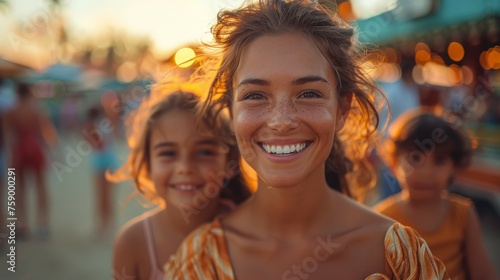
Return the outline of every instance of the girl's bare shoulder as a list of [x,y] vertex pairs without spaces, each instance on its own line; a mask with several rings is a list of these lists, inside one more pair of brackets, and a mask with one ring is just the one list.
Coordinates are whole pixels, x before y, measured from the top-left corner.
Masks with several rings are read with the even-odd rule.
[[128,247],[131,249],[144,247],[145,239],[145,232],[144,223],[147,218],[151,219],[153,216],[158,214],[158,212],[153,210],[142,214],[136,217],[124,224],[118,232],[115,239],[115,246],[123,246]]

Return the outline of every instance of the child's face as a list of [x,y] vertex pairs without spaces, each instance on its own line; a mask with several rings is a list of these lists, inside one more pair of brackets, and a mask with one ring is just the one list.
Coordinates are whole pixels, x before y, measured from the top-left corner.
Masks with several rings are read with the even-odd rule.
[[336,91],[336,79],[331,66],[311,40],[305,36],[294,33],[287,33],[275,36],[263,36],[252,41],[242,54],[241,59],[233,80],[234,100],[232,108],[234,128],[241,154],[264,182],[272,187],[284,187],[296,185],[309,178],[324,178],[324,165],[332,147],[338,119],[338,95]]
[[402,188],[406,189],[408,191],[411,198],[421,200],[435,198],[441,194],[441,192],[447,188],[455,172],[455,167],[453,161],[449,155],[435,153],[429,154],[418,153],[404,152],[400,154],[397,160],[396,165],[393,169],[396,176]]
[[227,154],[216,139],[202,127],[204,134],[195,128],[196,117],[189,112],[174,110],[159,117],[152,126],[150,144],[150,177],[155,185],[158,195],[166,201],[167,205],[185,209],[193,209],[197,211],[201,211],[208,206],[208,203],[215,203],[218,196],[223,179],[230,177],[226,169]]

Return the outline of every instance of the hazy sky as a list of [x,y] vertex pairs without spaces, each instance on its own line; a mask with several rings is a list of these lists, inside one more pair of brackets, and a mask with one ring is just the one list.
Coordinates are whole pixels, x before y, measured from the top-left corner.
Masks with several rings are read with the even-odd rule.
[[[72,34],[79,34],[88,35],[99,33],[103,28],[114,27],[121,30],[125,30],[138,35],[146,35],[152,38],[157,50],[170,51],[187,43],[210,39],[209,28],[215,21],[217,11],[224,7],[235,7],[241,4],[244,0],[63,0],[63,10],[68,27]],[[28,25],[36,22],[37,18],[45,16],[48,9],[47,0],[10,0],[10,9],[8,14],[0,14],[0,54],[5,53],[9,47],[6,43],[10,27],[15,22]]]
[[[67,27],[74,36],[80,34],[84,36],[96,34],[111,27],[138,35],[148,35],[154,43],[156,52],[171,53],[177,48],[186,44],[203,40],[210,40],[209,28],[215,21],[217,12],[224,7],[234,8],[240,6],[245,0],[63,0],[63,9]],[[9,35],[14,22],[27,26],[36,22],[37,18],[47,15],[48,7],[48,0],[8,0],[10,4],[10,9],[8,13],[0,13],[0,56],[12,56],[14,45]],[[356,7],[366,7],[373,11],[374,7],[392,0],[351,0]]]

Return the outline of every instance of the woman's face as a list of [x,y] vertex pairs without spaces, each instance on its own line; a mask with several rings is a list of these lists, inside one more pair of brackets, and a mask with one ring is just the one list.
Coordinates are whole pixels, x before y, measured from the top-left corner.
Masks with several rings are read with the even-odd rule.
[[241,154],[266,185],[274,187],[290,187],[301,183],[324,179],[324,164],[332,148],[335,132],[341,125],[338,121],[338,94],[336,90],[336,79],[331,67],[312,40],[299,33],[286,33],[275,36],[263,36],[252,41],[243,52],[233,80],[234,102],[232,106],[234,128]]

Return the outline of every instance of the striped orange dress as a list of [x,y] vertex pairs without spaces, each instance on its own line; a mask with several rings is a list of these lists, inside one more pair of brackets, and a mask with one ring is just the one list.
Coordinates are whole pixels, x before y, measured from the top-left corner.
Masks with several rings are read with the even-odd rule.
[[[164,267],[166,280],[196,280],[200,279],[207,280],[213,279],[224,280],[231,280],[235,279],[222,227],[219,220],[215,219],[212,223],[200,227],[188,236],[177,252]],[[424,240],[411,228],[396,223],[388,228],[385,238],[386,259],[391,271],[392,279],[430,280],[437,279],[448,279],[444,266],[439,260],[434,259]],[[365,280],[389,280],[389,277],[381,273],[376,273],[368,276]]]

